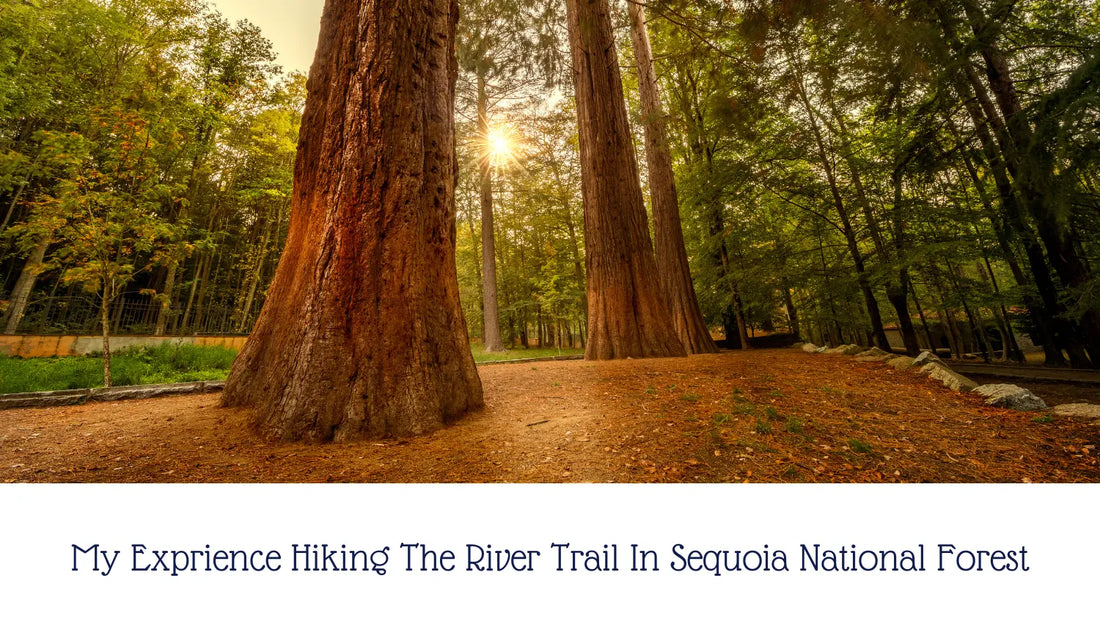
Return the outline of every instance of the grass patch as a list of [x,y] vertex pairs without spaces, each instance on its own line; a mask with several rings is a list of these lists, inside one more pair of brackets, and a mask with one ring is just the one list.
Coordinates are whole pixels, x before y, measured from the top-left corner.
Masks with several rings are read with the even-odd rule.
[[1032,418],[1031,421],[1037,423],[1050,423],[1054,421],[1054,416],[1048,413]]
[[[236,356],[236,351],[224,348],[166,344],[157,347],[130,349],[112,355],[112,380],[116,386],[186,382],[225,379]],[[0,358],[0,393],[15,393],[103,387],[102,356],[97,354],[84,357],[72,357],[40,359]]]
[[860,439],[853,438],[848,441],[849,448],[852,452],[860,454],[867,454],[873,452],[873,446],[869,443]]
[[786,421],[785,430],[793,434],[801,435],[805,434],[804,424],[803,420],[797,417],[789,417]]
[[519,348],[500,353],[486,353],[480,345],[476,345],[471,349],[476,363],[481,363],[495,361],[506,361],[526,359],[539,359],[560,356],[574,356],[583,354],[583,350],[565,349],[559,349],[555,348],[547,349],[534,348],[528,349]]
[[756,434],[766,435],[770,435],[772,432],[772,428],[771,424],[761,419],[757,419],[755,427]]
[[700,395],[692,393],[688,393],[681,396],[679,400],[690,403],[696,403],[700,401],[701,397]]
[[[222,380],[226,378],[238,352],[227,348],[164,344],[156,347],[131,348],[112,354],[112,382],[117,386]],[[94,388],[102,386],[102,358],[99,353],[83,357],[39,358],[31,359],[0,357],[0,394]],[[479,345],[471,349],[476,362],[512,360],[580,354],[584,351],[568,349],[518,349],[500,353],[485,353]]]
[[756,411],[756,408],[754,404],[746,401],[747,402],[740,402],[733,408],[733,412],[738,415],[755,415]]

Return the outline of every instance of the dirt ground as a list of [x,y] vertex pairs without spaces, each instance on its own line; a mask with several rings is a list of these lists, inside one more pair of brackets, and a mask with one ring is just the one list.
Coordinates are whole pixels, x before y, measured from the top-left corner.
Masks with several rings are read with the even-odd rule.
[[488,406],[450,427],[426,437],[332,445],[270,444],[248,430],[245,411],[219,408],[217,395],[0,412],[0,480],[8,482],[1090,482],[1100,481],[1096,449],[1100,428],[1087,420],[1067,419],[988,408],[977,396],[956,394],[914,373],[834,355],[811,355],[787,349],[655,360],[547,362],[481,368]]

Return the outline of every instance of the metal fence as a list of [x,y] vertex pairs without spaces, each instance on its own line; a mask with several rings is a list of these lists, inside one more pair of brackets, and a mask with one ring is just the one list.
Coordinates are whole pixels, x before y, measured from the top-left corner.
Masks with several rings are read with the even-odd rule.
[[[29,303],[17,332],[21,334],[85,335],[100,333],[100,300],[90,296],[41,297]],[[245,320],[245,329],[240,329],[240,317],[233,307],[216,305],[194,306],[188,312],[186,307],[170,306],[166,318],[166,333],[170,335],[243,335],[248,333],[256,320],[254,315]],[[162,306],[160,302],[139,293],[129,293],[119,297],[110,306],[111,334],[151,335],[155,333]]]

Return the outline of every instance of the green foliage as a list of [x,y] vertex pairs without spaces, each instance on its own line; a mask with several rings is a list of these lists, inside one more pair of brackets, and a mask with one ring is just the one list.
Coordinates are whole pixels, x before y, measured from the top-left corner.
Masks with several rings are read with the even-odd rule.
[[[237,352],[226,348],[168,344],[156,347],[133,349],[112,355],[113,382],[116,386],[216,380],[223,380],[227,375]],[[74,357],[43,359],[25,359],[0,357],[0,393],[17,393],[101,387],[103,383],[102,368],[97,354],[86,357]]]
[[510,361],[528,359],[537,359],[558,356],[558,351],[554,349],[515,349],[507,351],[503,353],[486,353],[479,347],[475,346],[473,349],[473,355],[476,363],[480,363],[498,361]]
[[[61,288],[67,295],[112,300],[125,295],[131,300],[144,293],[165,307],[189,306],[185,317],[177,309],[167,322],[175,331],[229,330],[225,319],[211,324],[211,311],[233,308],[235,325],[250,325],[260,307],[288,227],[294,156],[304,97],[304,76],[281,77],[269,42],[250,22],[230,23],[205,4],[194,0],[37,0],[33,3],[5,0],[0,5],[0,264],[8,275],[0,287],[0,296],[12,291],[17,275],[32,275],[30,305],[49,306],[48,290]],[[141,315],[150,324],[162,319],[154,312]],[[44,242],[48,250],[42,261],[34,257]]]
[[863,440],[856,438],[849,439],[848,444],[849,449],[854,453],[861,454],[870,454],[873,450],[873,446],[869,443]]

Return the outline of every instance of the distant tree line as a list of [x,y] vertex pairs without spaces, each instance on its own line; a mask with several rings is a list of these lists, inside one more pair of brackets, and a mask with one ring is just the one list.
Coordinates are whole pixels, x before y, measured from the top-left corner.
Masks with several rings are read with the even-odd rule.
[[304,75],[282,76],[268,41],[250,22],[231,23],[201,2],[189,0],[1,0],[0,5],[0,329],[5,333],[114,331],[152,334],[247,333],[257,317],[286,235],[294,157],[304,95]]

